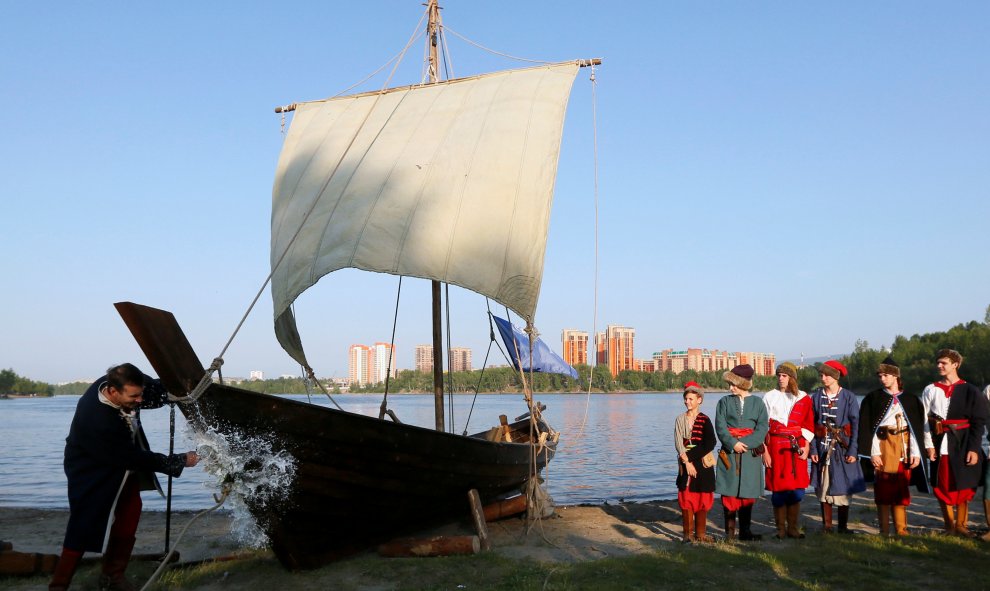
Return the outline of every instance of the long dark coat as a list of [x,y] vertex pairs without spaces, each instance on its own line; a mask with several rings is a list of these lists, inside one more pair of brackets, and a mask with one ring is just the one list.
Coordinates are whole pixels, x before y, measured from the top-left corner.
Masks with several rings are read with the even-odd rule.
[[[721,460],[716,462],[716,492],[725,496],[743,498],[760,498],[764,490],[764,468],[761,454],[753,454],[762,445],[769,429],[769,414],[761,398],[751,395],[744,397],[742,412],[740,410],[739,397],[730,394],[722,397],[716,405],[715,432],[727,454],[729,466],[725,466]],[[736,440],[731,434],[728,428],[747,428],[755,431],[751,434]],[[737,441],[741,441],[748,446],[749,450],[741,454],[733,453],[733,447]]]
[[[111,513],[129,470],[141,480],[141,490],[161,490],[154,472],[179,476],[184,468],[186,458],[185,454],[164,455],[150,451],[143,429],[139,426],[135,435],[119,410],[100,402],[98,395],[100,387],[107,382],[102,379],[93,383],[79,400],[66,441],[64,456],[64,469],[67,477],[70,515],[63,547],[79,551],[102,552],[110,522]],[[166,403],[166,393],[160,382],[147,377],[142,408],[157,408]],[[136,410],[136,417],[140,421],[140,410]]]
[[701,441],[686,452],[688,459],[693,465],[697,472],[697,477],[691,479],[689,485],[687,472],[683,465],[678,464],[678,475],[676,479],[677,490],[685,490],[686,485],[691,492],[715,492],[715,467],[703,467],[702,459],[706,454],[713,451],[716,445],[716,439],[713,425],[709,417],[703,413],[699,413],[693,425],[693,429],[701,428]]
[[[854,393],[842,387],[837,395],[835,425],[842,429],[848,424],[851,432],[848,442],[848,448],[836,443],[829,463],[830,477],[828,495],[843,496],[865,491],[866,487],[860,462],[846,463],[845,456],[858,457],[859,409],[859,405]],[[825,456],[827,449],[824,438],[816,436],[811,443],[811,454],[819,457],[818,463],[811,465],[811,485],[815,488],[816,494],[821,494],[823,485],[822,470],[825,465]],[[822,388],[818,388],[811,394],[815,417],[816,428],[824,422],[823,411],[827,404],[827,396]]]
[[[956,431],[949,430],[941,436],[935,435],[932,425],[932,438],[936,450],[940,450],[943,437],[949,437],[948,450],[948,459],[957,490],[977,487],[982,483],[983,469],[982,439],[988,416],[988,402],[978,387],[968,383],[962,383],[953,388],[946,419],[968,419],[970,424],[968,429]],[[937,484],[938,462],[942,461],[942,457],[937,455],[931,469],[932,485]],[[969,467],[964,463],[968,451],[975,451],[979,459],[975,465]]]
[[[877,431],[893,400],[893,396],[884,389],[880,388],[870,392],[863,399],[860,406],[859,435],[858,444],[864,478],[867,482],[873,482],[875,478],[873,465],[870,456],[873,438]],[[911,473],[911,484],[915,486],[919,492],[931,493],[927,475],[928,461],[924,454],[924,431],[925,419],[923,403],[919,397],[908,393],[901,393],[898,398],[907,418],[909,428],[922,453],[921,462]]]

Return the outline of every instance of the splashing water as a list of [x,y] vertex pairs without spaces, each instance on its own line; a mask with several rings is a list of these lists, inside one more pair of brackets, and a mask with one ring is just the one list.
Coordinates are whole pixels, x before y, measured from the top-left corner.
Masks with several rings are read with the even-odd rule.
[[250,436],[237,432],[223,433],[211,427],[191,431],[202,468],[216,479],[212,486],[218,489],[230,484],[230,492],[224,505],[231,510],[233,517],[231,534],[238,542],[250,547],[260,548],[266,546],[269,541],[263,530],[266,524],[258,523],[248,508],[248,502],[254,508],[265,507],[277,502],[283,502],[288,497],[296,472],[296,460],[287,450],[273,451],[274,436]]

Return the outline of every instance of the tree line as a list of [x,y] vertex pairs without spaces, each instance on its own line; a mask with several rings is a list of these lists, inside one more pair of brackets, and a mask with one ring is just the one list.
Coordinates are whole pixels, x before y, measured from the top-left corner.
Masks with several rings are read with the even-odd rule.
[[[906,337],[897,335],[890,347],[873,348],[864,340],[857,341],[852,353],[837,359],[849,369],[849,375],[841,380],[842,385],[861,395],[880,386],[875,369],[890,354],[900,367],[905,391],[920,395],[924,386],[937,379],[934,356],[939,349],[952,348],[960,352],[965,359],[959,374],[969,382],[979,385],[990,383],[990,306],[984,321],[961,324],[944,331]],[[587,391],[589,382],[594,392],[662,392],[682,390],[684,382],[695,381],[706,390],[725,391],[723,371],[703,372],[689,370],[676,374],[669,371],[659,372],[623,371],[613,378],[606,368],[577,365],[578,378],[557,374],[526,374],[534,392],[578,393]],[[512,367],[490,367],[466,372],[455,372],[445,375],[445,390],[457,393],[517,393],[523,390],[519,372]],[[8,369],[0,372],[0,394],[82,394],[90,383],[78,382],[56,386],[29,380]],[[298,377],[239,382],[238,387],[256,392],[274,394],[318,394],[322,391],[307,379]],[[402,369],[388,384],[389,393],[424,393],[433,391],[433,373]],[[799,368],[798,379],[801,389],[809,392],[819,384],[817,367]],[[754,379],[754,390],[760,392],[776,388],[776,377],[756,375]],[[350,386],[352,393],[384,393],[385,383]],[[324,386],[334,394],[340,390],[325,381]]]
[[44,382],[34,381],[19,375],[11,369],[0,370],[0,394],[7,395],[33,395],[50,396],[54,394],[55,388],[51,385]]

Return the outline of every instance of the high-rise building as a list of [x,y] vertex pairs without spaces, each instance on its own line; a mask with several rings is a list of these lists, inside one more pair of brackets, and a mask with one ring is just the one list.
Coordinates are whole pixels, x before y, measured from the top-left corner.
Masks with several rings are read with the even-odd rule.
[[349,352],[349,378],[351,384],[365,385],[371,381],[371,371],[372,363],[371,348],[367,346],[358,344],[350,345]]
[[264,372],[260,370],[251,370],[249,374],[249,379],[253,381],[258,380],[264,380]]
[[379,383],[384,382],[389,375],[389,369],[391,369],[391,377],[397,377],[396,360],[396,355],[394,347],[388,343],[380,342],[376,342],[371,348],[371,383]]
[[472,371],[472,351],[470,348],[458,347],[452,347],[450,350],[450,361],[451,371],[457,372]]
[[416,371],[430,373],[433,371],[433,345],[417,345],[415,349],[415,367]]
[[604,333],[598,333],[596,340],[596,347],[599,365],[606,364],[612,376],[617,376],[620,371],[635,369],[634,350],[635,329],[616,325],[609,325]]
[[573,329],[566,329],[562,331],[562,346],[563,358],[565,362],[571,365],[583,364],[588,365],[588,333],[585,331],[581,331]]

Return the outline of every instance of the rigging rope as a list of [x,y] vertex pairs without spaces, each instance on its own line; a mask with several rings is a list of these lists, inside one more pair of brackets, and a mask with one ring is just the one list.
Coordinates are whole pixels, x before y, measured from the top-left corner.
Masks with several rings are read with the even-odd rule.
[[443,30],[448,31],[464,41],[478,48],[496,55],[519,61],[541,64],[549,64],[554,62],[542,60],[536,60],[519,57],[497,51],[484,46],[467,38],[446,26],[443,26]]
[[[214,360],[194,390],[188,396],[175,398],[174,400],[189,403],[194,402],[209,386],[212,382],[212,374],[219,369],[223,362],[224,355],[270,282],[276,271],[280,266],[295,242],[320,200],[316,198],[312,203],[286,247],[282,252],[220,353]],[[387,88],[403,57],[408,49],[419,35],[415,32],[400,53],[399,57],[371,108],[365,114],[360,125],[356,128],[343,153],[345,155],[349,152],[384,92]],[[343,156],[335,165],[333,171],[327,178],[317,195],[322,195],[343,160]],[[316,380],[321,389],[336,406],[340,408],[320,382]],[[307,364],[306,368],[315,380],[312,369]],[[422,24],[422,16],[420,22],[417,27]]]
[[454,391],[453,370],[450,333],[449,283],[444,283],[444,305],[446,316],[446,338],[447,360],[448,367],[447,378],[448,407],[449,411],[448,432],[455,433],[454,406]]
[[593,146],[593,165],[594,187],[593,191],[594,209],[594,262],[593,289],[593,330],[596,360],[594,364],[589,363],[590,369],[585,411],[581,424],[576,435],[579,439],[583,434],[587,422],[594,372],[597,362],[597,325],[599,266],[599,175],[598,152],[597,101],[597,81],[595,73],[595,66],[591,64],[591,72],[590,79],[592,91]]
[[397,423],[401,422],[397,418],[394,412],[387,408],[387,399],[392,368],[392,363],[394,351],[395,336],[400,298],[401,294],[402,277],[400,274],[398,284],[395,309],[391,339],[390,344],[385,383],[385,390],[382,403],[381,402],[379,413],[379,419],[383,420],[385,415],[387,414]]

